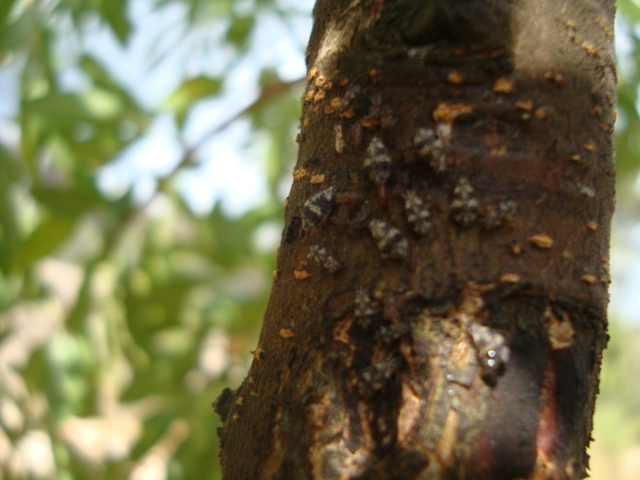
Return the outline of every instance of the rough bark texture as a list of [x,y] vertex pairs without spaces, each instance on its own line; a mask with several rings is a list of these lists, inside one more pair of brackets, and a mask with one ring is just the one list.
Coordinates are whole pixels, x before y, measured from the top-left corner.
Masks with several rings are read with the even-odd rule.
[[309,69],[295,179],[285,210],[286,221],[270,301],[250,374],[236,392],[227,391],[216,404],[225,421],[221,433],[224,479],[584,479],[601,354],[605,345],[610,221],[613,210],[612,132],[614,119],[613,0],[318,0],[308,52]]

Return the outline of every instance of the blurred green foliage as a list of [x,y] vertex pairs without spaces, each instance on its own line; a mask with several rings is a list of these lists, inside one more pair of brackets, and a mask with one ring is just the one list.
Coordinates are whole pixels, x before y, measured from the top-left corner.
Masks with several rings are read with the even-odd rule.
[[[260,236],[281,229],[282,208],[277,186],[288,177],[294,157],[300,91],[266,67],[258,84],[239,87],[263,92],[239,114],[210,119],[209,133],[190,143],[187,126],[193,108],[234,93],[228,79],[205,72],[180,71],[181,83],[153,107],[143,105],[116,70],[84,45],[104,29],[125,49],[129,47],[137,24],[131,18],[134,1],[114,0],[0,1],[0,58],[2,69],[18,78],[16,108],[0,123],[0,392],[0,478],[111,479],[220,478],[217,455],[219,421],[210,404],[225,386],[237,386],[246,373],[251,349],[256,342],[275,263],[274,241],[261,246]],[[194,213],[187,204],[178,182],[182,173],[198,167],[208,160],[199,147],[224,133],[224,126],[247,119],[252,126],[245,150],[266,136],[270,139],[257,167],[268,181],[268,195],[263,204],[231,218],[218,203],[206,213]],[[146,2],[154,12],[170,9],[182,13],[177,30],[184,40],[194,28],[223,24],[215,38],[197,38],[222,51],[231,48],[230,65],[256,52],[252,32],[267,13],[285,14],[272,1],[254,2],[157,0]],[[134,195],[135,184],[116,195],[98,186],[102,170],[143,139],[156,120],[169,114],[176,126],[174,141],[182,150],[175,166],[155,177],[154,191],[142,200]],[[149,71],[173,53],[157,39],[154,49],[146,54]],[[82,80],[74,87],[64,82],[70,71]]]
[[618,451],[622,451],[640,444],[640,417],[638,410],[640,403],[640,382],[635,381],[635,376],[640,370],[640,356],[638,352],[640,348],[640,330],[637,325],[626,325],[612,322],[610,328],[610,335],[612,339],[606,352],[602,367],[599,403],[597,408],[595,422],[598,435],[597,440],[605,442],[608,447]]
[[[225,386],[236,387],[247,371],[250,349],[255,346],[275,260],[275,243],[263,242],[281,229],[282,184],[287,182],[296,150],[294,139],[301,93],[296,84],[280,77],[274,65],[259,64],[256,85],[237,85],[229,72],[266,48],[255,40],[257,28],[274,17],[289,25],[300,18],[308,22],[309,11],[274,0],[1,0],[0,13],[0,79],[17,78],[15,105],[0,121],[0,455],[0,478],[83,479],[219,479],[216,427],[220,424],[210,405]],[[159,32],[147,59],[150,72],[186,44],[224,60],[215,74],[177,61],[181,83],[153,106],[145,105],[122,79],[86,46],[101,28],[124,49],[130,48],[138,20],[132,21],[132,7],[145,1],[152,11],[178,11],[171,33]],[[194,213],[179,182],[182,175],[212,160],[199,148],[245,118],[250,126],[245,142],[246,152],[259,145],[261,168],[268,185],[264,203],[237,216],[229,216],[219,203],[207,212]],[[181,153],[174,166],[155,176],[153,191],[141,200],[132,185],[117,194],[99,186],[99,175],[146,136],[153,123],[169,114]],[[619,1],[624,38],[617,145],[619,170],[624,181],[638,176],[640,145],[638,106],[640,9],[635,1]],[[627,445],[640,442],[640,421],[627,421],[640,392],[627,380],[639,364],[626,353],[639,345],[638,337],[615,330],[603,378],[602,411],[610,430],[604,437]],[[257,89],[257,97],[232,115],[211,119],[208,133],[195,141],[189,137],[189,121],[212,101],[233,97],[238,88]],[[616,409],[613,391],[620,390],[629,409]],[[277,32],[302,52],[291,36],[294,28]],[[71,87],[65,81],[70,71],[81,80]],[[614,436],[617,425],[624,425],[624,436]]]

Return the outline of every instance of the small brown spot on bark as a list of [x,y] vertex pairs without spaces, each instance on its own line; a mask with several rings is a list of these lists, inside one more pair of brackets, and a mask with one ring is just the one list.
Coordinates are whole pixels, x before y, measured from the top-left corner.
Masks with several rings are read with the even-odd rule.
[[573,30],[577,29],[578,25],[578,23],[574,20],[570,18],[568,19],[567,19],[563,22],[568,28]]
[[285,327],[280,329],[279,334],[281,337],[287,339],[295,337],[295,334],[293,330],[289,328]]
[[455,119],[457,117],[463,114],[470,113],[473,111],[473,106],[469,104],[454,104],[440,103],[433,112],[432,116],[435,121],[447,123],[452,123]]
[[318,174],[311,176],[311,177],[309,181],[312,184],[319,184],[324,183],[325,179],[325,175],[323,174]]
[[540,248],[551,248],[554,242],[552,238],[548,235],[544,234],[535,234],[529,237],[529,241]]
[[606,122],[601,122],[600,124],[600,128],[604,131],[608,133],[610,133],[612,132],[614,128],[613,125]]
[[551,346],[553,350],[560,350],[568,348],[573,344],[575,335],[575,329],[567,313],[563,313],[561,319],[559,319],[557,317],[548,306],[544,314],[544,315],[548,320],[547,330]]
[[333,330],[334,339],[339,342],[349,345],[350,343],[349,331],[351,327],[352,323],[352,318],[344,318],[336,323]]
[[566,81],[562,73],[551,71],[546,71],[543,75],[545,79],[550,80],[559,85],[563,85]]
[[378,189],[376,191],[377,200],[380,207],[384,210],[388,210],[389,206],[389,193],[388,188],[386,184],[378,185]]
[[413,242],[409,242],[408,256],[407,261],[408,267],[410,271],[415,271],[418,265],[420,251],[417,243]]
[[456,71],[450,71],[447,75],[447,79],[450,83],[457,84],[461,84],[463,83],[465,79],[463,75]]
[[505,146],[493,146],[491,149],[491,154],[497,156],[502,156],[506,155],[507,151],[507,147]]
[[595,56],[598,52],[596,46],[592,43],[587,41],[583,41],[581,45],[583,49],[585,49],[589,55]]
[[522,279],[522,278],[519,274],[511,273],[505,273],[499,276],[499,281],[507,283],[519,283]]
[[593,284],[596,282],[596,278],[595,275],[591,274],[585,274],[581,276],[581,280],[588,284]]
[[361,125],[366,128],[371,128],[376,126],[380,123],[379,122],[376,118],[369,117],[365,117],[360,120]]
[[255,360],[260,361],[264,358],[265,354],[265,351],[261,348],[259,346],[256,350],[250,351]]
[[336,201],[341,204],[354,204],[359,202],[363,199],[362,195],[352,192],[344,192],[336,195]]
[[302,280],[308,278],[310,275],[307,271],[303,270],[295,270],[294,273],[294,277],[299,280]]
[[497,80],[494,84],[492,88],[493,92],[499,93],[503,93],[508,94],[513,92],[514,88],[513,82],[509,79],[504,77]]
[[541,108],[536,109],[534,113],[534,116],[539,119],[544,119],[547,115],[547,111],[545,108],[541,107]]
[[529,100],[517,100],[514,104],[515,107],[519,109],[524,111],[529,112],[532,110],[534,105],[533,101]]
[[590,113],[597,116],[601,115],[603,110],[601,109],[603,108],[597,105],[590,109]]
[[293,175],[295,180],[300,180],[308,175],[308,171],[306,169],[302,168],[295,170]]
[[340,113],[340,117],[343,118],[353,118],[355,115],[354,109],[350,108]]
[[564,471],[568,479],[572,480],[576,478],[575,465],[576,461],[575,458],[571,457],[567,462]]
[[335,136],[335,149],[337,153],[342,154],[346,149],[346,144],[344,138],[343,129],[341,125],[336,125],[334,130]]

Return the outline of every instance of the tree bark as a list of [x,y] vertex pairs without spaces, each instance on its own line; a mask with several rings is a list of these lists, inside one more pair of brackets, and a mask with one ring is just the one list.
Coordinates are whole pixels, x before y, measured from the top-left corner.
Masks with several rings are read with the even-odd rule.
[[614,0],[317,0],[307,58],[309,67],[294,183],[285,210],[285,226],[270,300],[250,374],[236,392],[226,391],[216,403],[224,421],[220,433],[224,479],[584,479],[601,356],[605,344],[610,222],[614,206],[613,130],[615,98],[613,47]]

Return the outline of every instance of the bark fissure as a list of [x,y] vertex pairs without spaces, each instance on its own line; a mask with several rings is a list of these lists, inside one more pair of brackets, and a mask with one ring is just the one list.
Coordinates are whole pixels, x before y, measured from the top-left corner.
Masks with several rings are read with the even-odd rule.
[[545,0],[408,1],[402,0],[320,0],[315,9],[315,24],[308,50],[309,73],[301,124],[299,158],[285,212],[285,226],[272,293],[250,375],[234,394],[227,393],[218,403],[224,422],[221,434],[223,472],[228,479],[584,479],[601,352],[606,343],[609,227],[613,206],[612,128],[615,102],[612,51],[613,1]]

